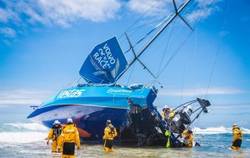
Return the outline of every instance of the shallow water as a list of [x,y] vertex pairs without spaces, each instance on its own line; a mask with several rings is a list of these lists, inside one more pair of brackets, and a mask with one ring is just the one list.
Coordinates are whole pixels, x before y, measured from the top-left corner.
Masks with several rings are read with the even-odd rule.
[[[183,148],[179,149],[152,148],[132,148],[114,147],[114,151],[111,153],[107,153],[103,152],[102,145],[82,145],[80,150],[77,153],[78,157],[86,157],[90,158],[95,157],[100,157],[107,158],[112,157],[137,158],[141,157],[154,158],[166,158],[170,157],[172,158],[187,157],[193,158],[216,157],[220,158],[224,157],[241,158],[246,158],[250,156],[250,149],[243,149],[239,152],[235,152],[231,151],[226,148],[221,149],[212,151],[207,151],[206,147],[202,147],[190,149]],[[0,157],[27,158],[41,157],[42,158],[53,157],[50,152],[50,150],[48,146],[41,142],[36,143],[26,144],[16,145],[18,144],[12,145],[10,144],[1,146],[0,149],[1,153]]]
[[[116,157],[137,158],[141,157],[154,158],[178,158],[182,157],[189,158],[204,158],[208,157],[225,158],[250,158],[250,129],[244,129],[244,137],[241,151],[237,152],[232,151],[228,149],[231,144],[232,135],[231,134],[231,128],[221,127],[211,127],[205,129],[195,128],[195,137],[197,141],[201,144],[201,147],[196,147],[191,149],[185,148],[177,149],[155,148],[134,148],[120,147],[114,146],[114,152],[110,153],[105,153],[103,150],[102,145],[89,145],[83,144],[80,149],[77,153],[78,157],[84,157],[91,158],[96,157],[105,158]],[[14,113],[10,112],[14,109],[7,108],[0,116],[0,157],[7,158],[44,158],[53,157],[50,151],[50,146],[47,145],[44,139],[47,135],[48,129],[43,126],[29,121],[25,118],[31,110],[24,109],[17,111]],[[8,113],[6,112],[11,111]]]
[[[190,148],[168,149],[159,147],[157,148],[136,148],[122,147],[114,146],[114,152],[110,153],[105,153],[103,150],[102,145],[90,145],[82,144],[80,149],[77,153],[78,157],[86,157],[90,158],[95,157],[102,157],[106,158],[113,157],[135,158],[139,157],[156,158],[166,158],[170,157],[173,158],[185,157],[195,158],[214,157],[245,158],[250,157],[250,134],[246,134],[245,133],[241,151],[238,152],[232,151],[228,149],[231,143],[231,134],[224,133],[226,134],[195,134],[196,139],[201,145],[201,147],[195,147],[191,149]],[[14,132],[13,130],[8,132],[0,132],[1,139],[0,142],[0,157],[25,158],[33,158],[40,157],[42,158],[53,157],[50,151],[50,146],[47,145],[44,139],[48,133],[46,128],[40,131],[38,131],[30,127],[39,125],[32,123],[27,123],[22,126],[30,126],[26,132],[23,128],[21,132]],[[21,124],[18,124],[13,127],[17,127],[21,128]]]

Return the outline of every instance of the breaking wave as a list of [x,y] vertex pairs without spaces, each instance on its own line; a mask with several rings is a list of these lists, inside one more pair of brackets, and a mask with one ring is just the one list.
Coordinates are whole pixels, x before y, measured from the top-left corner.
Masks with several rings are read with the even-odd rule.
[[40,124],[36,123],[6,123],[2,125],[7,126],[10,128],[8,129],[20,130],[18,131],[22,130],[37,131],[47,131],[48,129],[48,128]]
[[[229,128],[221,126],[222,127],[217,127],[201,128],[195,127],[193,130],[195,134],[202,134],[206,135],[213,134],[228,134],[232,133],[232,128]],[[240,128],[242,129],[244,134],[250,134],[250,129],[244,128]]]
[[5,143],[25,143],[40,142],[44,140],[46,138],[47,134],[44,132],[0,132],[0,138],[1,136],[0,142]]
[[5,143],[24,143],[39,142],[43,141],[46,137],[47,136],[48,128],[40,124],[36,123],[5,123],[0,126],[0,138],[1,136],[0,142]]
[[[47,137],[48,128],[40,124],[36,123],[5,123],[0,126],[0,134],[1,140],[0,138],[0,143],[22,143],[41,142]],[[216,134],[228,134],[232,133],[231,128],[229,128],[221,126],[222,127],[197,128],[199,127],[197,127],[193,128],[194,133],[197,134],[209,135]],[[244,134],[250,134],[250,129],[244,128],[240,128],[242,129]]]

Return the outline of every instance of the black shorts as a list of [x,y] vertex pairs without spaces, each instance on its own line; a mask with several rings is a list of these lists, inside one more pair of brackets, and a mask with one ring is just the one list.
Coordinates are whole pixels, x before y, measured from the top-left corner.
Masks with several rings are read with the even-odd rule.
[[63,145],[63,155],[74,155],[75,151],[75,143],[69,142],[65,142]]
[[105,141],[104,144],[105,142],[104,146],[108,148],[112,148],[113,144],[113,140],[109,140],[107,139],[103,141]]
[[233,142],[232,146],[237,147],[241,147],[242,141],[241,139],[238,139],[234,141]]

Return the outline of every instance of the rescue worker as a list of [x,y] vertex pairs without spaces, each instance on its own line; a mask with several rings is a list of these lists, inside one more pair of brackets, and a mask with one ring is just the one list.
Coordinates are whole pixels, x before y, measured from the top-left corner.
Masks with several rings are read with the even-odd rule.
[[69,118],[67,119],[67,123],[64,127],[62,131],[62,133],[59,140],[60,147],[62,147],[62,158],[75,158],[75,146],[77,146],[78,151],[80,148],[80,139],[78,131],[76,127],[71,118]]
[[171,108],[166,105],[165,106],[162,110],[162,111],[161,115],[163,120],[167,121],[172,120],[175,114],[175,113]]
[[243,134],[241,130],[238,126],[239,125],[235,124],[232,126],[233,139],[231,149],[234,150],[239,150],[241,146],[242,142],[242,138]]
[[51,144],[52,152],[60,152],[59,141],[59,136],[61,135],[62,129],[61,123],[57,120],[55,120],[52,127],[49,132],[48,135],[47,139],[46,137],[47,143],[49,146],[49,141],[52,140],[52,146]]
[[104,134],[103,138],[104,142],[104,151],[107,152],[112,152],[113,141],[114,139],[117,135],[117,133],[116,128],[112,125],[111,120],[107,120],[106,123],[106,128],[104,130]]
[[183,131],[182,134],[182,138],[184,139],[183,143],[184,147],[187,147],[192,148],[193,146],[193,134],[192,130],[188,129],[187,129]]
[[162,109],[161,116],[162,116],[162,120],[165,120],[166,118],[166,106]]

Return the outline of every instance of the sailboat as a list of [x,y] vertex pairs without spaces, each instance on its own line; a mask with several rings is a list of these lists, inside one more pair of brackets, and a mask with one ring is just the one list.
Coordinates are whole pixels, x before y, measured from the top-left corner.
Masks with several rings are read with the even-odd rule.
[[[110,39],[97,45],[88,56],[82,66],[79,72],[81,77],[86,81],[86,84],[79,84],[76,86],[60,90],[54,98],[44,103],[33,111],[28,117],[34,121],[39,122],[48,127],[52,126],[54,119],[66,124],[66,118],[72,118],[78,129],[81,138],[87,141],[101,142],[106,120],[111,120],[115,127],[117,127],[119,135],[118,141],[122,144],[135,144],[140,146],[149,145],[163,145],[166,140],[164,133],[166,129],[170,129],[170,125],[165,121],[163,121],[160,114],[157,110],[153,103],[157,96],[158,90],[153,86],[149,87],[141,84],[127,85],[120,85],[116,83],[136,61],[143,65],[139,58],[158,37],[178,16],[187,24],[180,14],[191,0],[185,1],[178,9],[175,0],[173,0],[175,11],[171,16],[163,20],[158,31],[146,44],[140,51],[136,53],[126,33],[126,36],[131,49],[134,55],[134,59],[129,63],[127,61],[116,37]],[[190,126],[199,115],[203,112],[207,112],[207,108],[211,104],[206,100],[198,98],[190,102],[183,104],[175,109],[176,113],[176,117],[171,125],[172,132],[179,134],[187,127]],[[198,108],[190,110],[190,104],[198,103]],[[150,71],[144,64],[144,68],[150,73]],[[194,119],[190,117],[198,112]],[[173,135],[173,140],[177,137]]]

